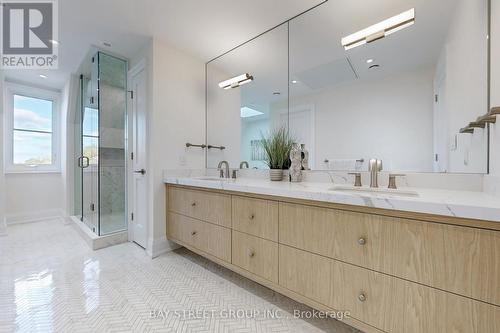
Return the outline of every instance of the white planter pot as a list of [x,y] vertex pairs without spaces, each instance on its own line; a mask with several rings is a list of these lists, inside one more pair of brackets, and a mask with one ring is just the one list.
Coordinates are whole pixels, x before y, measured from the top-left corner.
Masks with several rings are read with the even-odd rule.
[[270,179],[272,181],[282,181],[283,177],[283,170],[281,169],[271,169],[270,171],[269,169]]

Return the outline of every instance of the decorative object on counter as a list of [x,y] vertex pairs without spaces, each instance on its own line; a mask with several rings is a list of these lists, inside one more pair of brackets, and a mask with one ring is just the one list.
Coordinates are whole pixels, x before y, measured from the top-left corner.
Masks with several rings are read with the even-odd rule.
[[240,161],[240,167],[238,168],[242,169],[244,168],[248,169],[249,167],[249,163],[246,161],[242,161],[241,163]]
[[309,165],[309,153],[307,149],[305,148],[305,144],[301,144],[300,146],[301,148],[302,154],[301,152],[302,160],[302,170],[310,170]]
[[281,181],[283,177],[283,169],[288,167],[290,151],[292,149],[293,141],[285,127],[280,127],[280,128],[273,130],[267,139],[261,132],[262,140],[262,145],[266,155],[266,162],[270,170],[270,179],[273,181]]
[[283,170],[281,169],[271,169],[269,170],[270,174],[270,180],[273,181],[282,181],[283,179]]
[[199,144],[186,143],[186,146],[187,148],[192,147],[196,147],[201,148],[203,149],[207,147],[205,144],[197,145]]
[[302,151],[301,147],[298,143],[294,143],[290,152],[290,156],[291,164],[289,170],[289,177],[291,182],[298,182],[302,181]]

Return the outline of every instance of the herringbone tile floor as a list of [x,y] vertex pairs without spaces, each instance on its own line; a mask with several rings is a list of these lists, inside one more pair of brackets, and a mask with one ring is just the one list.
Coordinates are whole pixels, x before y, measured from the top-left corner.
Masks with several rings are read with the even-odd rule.
[[[8,228],[8,235],[0,238],[0,332],[70,332],[245,332],[320,332],[351,333],[359,332],[333,319],[293,319],[293,310],[309,310],[308,308],[208,261],[184,249],[169,253],[152,260],[136,245],[128,243],[97,251],[90,250],[72,226],[60,221],[53,220],[12,226]],[[266,310],[279,318],[264,316]]]

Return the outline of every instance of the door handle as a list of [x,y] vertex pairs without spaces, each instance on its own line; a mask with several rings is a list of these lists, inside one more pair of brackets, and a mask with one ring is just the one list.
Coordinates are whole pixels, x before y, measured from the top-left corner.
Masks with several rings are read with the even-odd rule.
[[134,173],[138,173],[142,175],[145,175],[146,174],[146,170],[145,169],[141,169],[139,170],[135,170]]
[[[80,156],[80,158],[79,156],[77,160],[78,166],[78,167],[84,169],[82,168],[87,168],[89,165],[89,158],[85,156]],[[83,164],[83,161],[86,160],[86,164]]]

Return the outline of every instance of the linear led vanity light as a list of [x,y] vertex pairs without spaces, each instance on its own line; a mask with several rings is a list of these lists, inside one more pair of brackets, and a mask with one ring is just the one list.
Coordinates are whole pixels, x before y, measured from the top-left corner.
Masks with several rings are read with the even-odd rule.
[[253,80],[253,76],[247,73],[243,74],[235,77],[219,83],[219,87],[225,89],[227,89],[236,88]]
[[355,33],[341,39],[341,42],[343,47],[348,50],[358,46],[378,40],[414,24],[415,22],[415,9],[413,8],[409,10],[378,23]]

